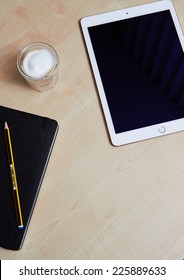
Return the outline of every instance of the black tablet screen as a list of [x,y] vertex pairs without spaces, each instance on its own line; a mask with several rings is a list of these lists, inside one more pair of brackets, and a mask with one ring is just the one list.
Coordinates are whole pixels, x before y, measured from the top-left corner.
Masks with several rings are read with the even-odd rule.
[[169,10],[151,14],[104,24],[88,28],[101,77],[112,119],[116,133],[123,132],[168,121],[184,117],[184,57],[182,48]]

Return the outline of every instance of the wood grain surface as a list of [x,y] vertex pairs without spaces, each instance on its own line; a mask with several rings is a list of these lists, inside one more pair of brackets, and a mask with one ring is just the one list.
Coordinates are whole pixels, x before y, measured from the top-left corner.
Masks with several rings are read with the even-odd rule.
[[[11,251],[0,248],[0,259],[184,259],[184,132],[119,147],[112,147],[108,135],[84,42],[80,26],[80,19],[85,16],[152,2],[147,0],[57,0],[53,1],[45,0],[9,0],[5,1],[0,0],[0,104],[9,107],[54,118],[59,122],[60,129],[42,186],[23,247],[20,251]],[[27,44],[36,41],[43,41],[53,45],[59,54],[60,62],[59,84],[52,90],[40,93],[30,88],[19,74],[16,65],[16,57],[21,48]],[[182,28],[184,28],[184,2],[180,0],[173,0]]]

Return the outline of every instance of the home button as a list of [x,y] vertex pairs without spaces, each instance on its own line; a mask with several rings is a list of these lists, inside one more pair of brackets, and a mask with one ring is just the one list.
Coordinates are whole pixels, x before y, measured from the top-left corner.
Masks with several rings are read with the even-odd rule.
[[163,126],[162,126],[158,128],[158,130],[160,133],[164,133],[166,130],[167,129]]

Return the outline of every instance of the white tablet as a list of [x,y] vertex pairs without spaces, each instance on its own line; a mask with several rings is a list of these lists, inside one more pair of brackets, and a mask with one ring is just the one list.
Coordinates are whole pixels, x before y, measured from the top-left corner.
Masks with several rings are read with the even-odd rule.
[[168,0],[164,0],[153,3],[83,18],[81,24],[91,63],[97,86],[106,121],[112,143],[116,146],[173,133],[179,131],[184,130],[184,40],[183,35],[172,1]]

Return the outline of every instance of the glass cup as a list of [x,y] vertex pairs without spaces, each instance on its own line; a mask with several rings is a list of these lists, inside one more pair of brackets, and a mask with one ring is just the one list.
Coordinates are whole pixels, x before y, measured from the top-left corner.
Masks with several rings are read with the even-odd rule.
[[17,59],[17,65],[18,69],[21,74],[32,88],[37,90],[41,92],[49,90],[53,88],[56,84],[58,80],[59,68],[59,58],[57,53],[55,49],[50,45],[46,43],[40,42],[36,42],[28,45],[23,48],[19,53]]

